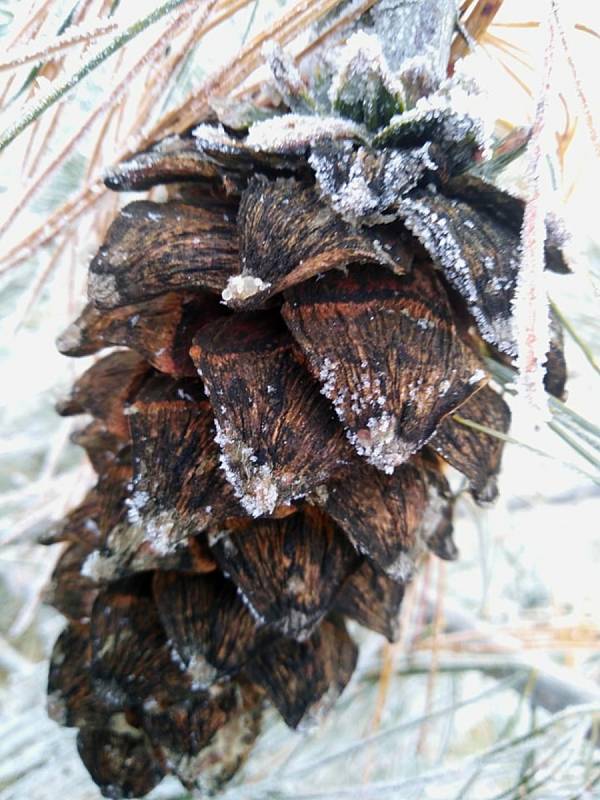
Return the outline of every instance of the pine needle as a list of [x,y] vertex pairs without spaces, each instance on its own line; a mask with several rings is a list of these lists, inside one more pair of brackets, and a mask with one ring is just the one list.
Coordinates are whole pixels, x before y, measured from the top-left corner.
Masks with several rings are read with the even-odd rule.
[[597,373],[600,374],[600,366],[597,361],[592,349],[581,337],[571,322],[560,309],[556,302],[550,299],[550,306],[564,328],[579,348],[588,362]]
[[20,134],[44,113],[49,108],[115,53],[124,45],[153,24],[172,12],[180,6],[192,2],[192,0],[169,0],[154,11],[131,25],[92,57],[78,70],[60,83],[39,100],[32,104],[22,112],[20,119],[8,127],[0,136],[0,152],[4,149]]

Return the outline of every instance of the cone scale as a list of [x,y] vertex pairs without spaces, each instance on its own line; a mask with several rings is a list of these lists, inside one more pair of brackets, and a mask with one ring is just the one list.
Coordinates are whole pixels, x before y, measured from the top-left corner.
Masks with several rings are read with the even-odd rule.
[[[260,732],[262,712],[270,703],[291,727],[305,726],[332,706],[351,678],[358,654],[345,622],[356,622],[394,641],[404,589],[428,550],[443,558],[456,558],[447,465],[463,473],[476,503],[494,499],[502,449],[500,439],[460,426],[453,412],[506,434],[511,412],[489,381],[481,356],[487,352],[507,361],[514,356],[510,314],[523,203],[468,173],[487,153],[479,118],[453,110],[452,93],[462,89],[425,63],[416,81],[414,67],[371,35],[359,33],[340,46],[339,73],[331,75],[326,109],[307,102],[312,90],[279,57],[272,81],[282,100],[269,120],[232,129],[206,122],[111,169],[105,183],[117,192],[167,185],[167,202],[133,201],[122,209],[89,269],[89,304],[58,341],[60,351],[73,357],[101,353],[59,407],[61,415],[90,414],[93,420],[75,434],[98,475],[97,484],[46,540],[66,544],[46,594],[69,621],[51,656],[48,709],[54,720],[77,728],[80,757],[105,797],[142,797],[170,772],[189,787],[215,793],[237,772]],[[558,343],[549,362],[549,384],[558,395],[564,388],[564,360]],[[565,270],[560,250],[548,248],[548,268]]]

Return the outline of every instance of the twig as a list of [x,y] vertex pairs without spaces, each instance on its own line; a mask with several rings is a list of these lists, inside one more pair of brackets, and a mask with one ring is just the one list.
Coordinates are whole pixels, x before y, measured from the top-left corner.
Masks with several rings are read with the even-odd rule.
[[[503,0],[478,0],[474,9],[464,23],[465,30],[473,40],[478,41],[491,23],[501,7]],[[453,69],[457,61],[468,53],[470,48],[468,41],[463,35],[456,36],[452,44],[449,66],[450,71]]]

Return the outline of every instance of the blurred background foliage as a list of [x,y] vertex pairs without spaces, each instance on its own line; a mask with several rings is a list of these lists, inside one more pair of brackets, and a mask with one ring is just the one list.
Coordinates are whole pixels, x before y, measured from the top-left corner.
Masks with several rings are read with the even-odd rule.
[[[553,202],[573,233],[573,275],[550,284],[552,299],[567,326],[568,404],[554,407],[555,430],[544,429],[529,448],[507,444],[498,503],[490,510],[477,509],[464,494],[459,498],[455,528],[462,559],[453,564],[428,561],[404,600],[401,642],[392,646],[356,627],[353,631],[363,642],[358,671],[332,715],[316,730],[293,734],[271,716],[249,764],[224,795],[228,798],[420,798],[498,800],[600,798],[600,579],[600,435],[598,430],[600,235],[595,218],[600,167],[598,54],[600,46],[600,10],[587,0],[465,1],[459,9],[473,48],[457,35],[454,52],[488,92],[500,133],[532,123],[543,55],[543,23],[552,22],[558,35],[546,122],[552,144],[546,155],[554,177]],[[83,304],[86,267],[123,197],[104,191],[101,170],[170,131],[180,130],[208,111],[213,97],[242,96],[265,77],[260,47],[269,39],[279,40],[300,62],[372,4],[372,0],[351,0],[333,12],[338,0],[150,0],[142,5],[127,0],[0,0],[0,367],[2,372],[0,481],[0,800],[100,797],[75,755],[74,735],[46,719],[44,705],[46,658],[63,619],[43,603],[43,592],[59,549],[38,547],[36,538],[83,495],[93,476],[69,438],[73,422],[55,417],[52,404],[90,360],[66,360],[56,353],[53,341]],[[525,191],[524,159],[515,161],[502,180],[511,189]],[[184,797],[176,782],[165,782],[153,797]]]

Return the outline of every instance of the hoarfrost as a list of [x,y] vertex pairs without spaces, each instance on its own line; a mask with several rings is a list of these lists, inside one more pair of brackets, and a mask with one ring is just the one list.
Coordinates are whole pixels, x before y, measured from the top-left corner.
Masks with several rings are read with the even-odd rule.
[[278,92],[288,107],[295,111],[308,111],[313,105],[308,96],[307,88],[302,79],[293,59],[276,41],[270,40],[263,45],[262,54],[269,68]]
[[375,224],[392,220],[397,216],[397,204],[403,196],[416,186],[427,171],[436,171],[437,167],[430,154],[430,142],[420,147],[404,150],[388,150],[380,152],[361,146],[355,153],[350,146],[335,149],[327,148],[317,148],[310,155],[309,162],[315,173],[321,193],[344,220],[352,223]]
[[[497,316],[492,320],[482,308],[479,288],[464,257],[462,245],[450,230],[447,220],[431,213],[430,209],[426,203],[414,197],[404,197],[399,202],[400,215],[405,225],[422,243],[435,261],[441,265],[448,279],[457,291],[462,295],[475,319],[482,336],[504,352],[514,355],[515,348],[511,316]],[[491,259],[482,262],[488,272],[488,283],[485,287],[507,292],[511,288],[509,283],[494,275],[495,261]]]
[[115,276],[110,274],[96,273],[90,270],[88,281],[88,295],[90,299],[102,305],[114,306],[119,304],[120,299],[120,295],[117,289],[117,285]]
[[250,129],[245,142],[247,146],[260,151],[282,153],[301,151],[320,142],[353,139],[361,141],[366,138],[366,132],[363,127],[352,122],[335,117],[322,117],[294,114],[289,114],[281,117],[270,119],[255,123]]
[[270,288],[272,283],[263,281],[260,277],[256,277],[248,274],[243,274],[230,277],[226,286],[222,293],[222,298],[224,303],[228,304],[232,301],[243,301],[253,296]]

